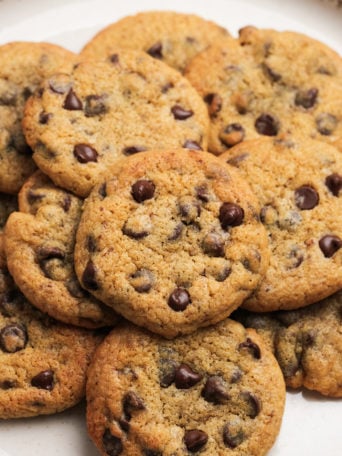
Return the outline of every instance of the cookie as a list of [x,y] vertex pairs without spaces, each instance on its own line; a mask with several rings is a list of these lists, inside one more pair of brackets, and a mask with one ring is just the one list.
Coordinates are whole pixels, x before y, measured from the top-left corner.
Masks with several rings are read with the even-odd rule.
[[129,49],[143,51],[155,58],[161,60],[182,73],[193,57],[204,50],[215,41],[223,39],[229,35],[227,30],[212,22],[195,15],[166,11],[145,11],[132,16],[127,16],[108,26],[102,30],[86,44],[81,53],[81,57],[93,59],[106,58],[114,53],[117,47],[121,47]]
[[24,185],[19,195],[20,212],[13,212],[7,221],[5,245],[7,253],[8,267],[18,286],[30,302],[42,311],[63,322],[89,328],[115,325],[117,317],[113,310],[98,301],[81,288],[74,271],[73,257],[76,229],[81,216],[82,200],[70,193],[55,186],[47,177],[37,170]]
[[218,455],[238,455],[261,456],[267,453],[274,442],[278,433],[284,408],[285,386],[281,372],[271,352],[266,349],[261,340],[253,330],[246,330],[239,324],[228,319],[213,327],[202,329],[194,334],[168,341],[132,326],[121,327],[107,337],[98,349],[88,372],[87,391],[87,420],[89,434],[102,455],[149,455],[178,456],[196,453],[209,456]]
[[246,27],[240,31],[240,40],[229,39],[219,42],[193,59],[189,66],[186,76],[206,101],[211,119],[209,150],[218,155],[242,141],[257,138],[261,136],[275,136],[287,133],[318,139],[342,147],[342,59],[336,52],[316,40],[295,32],[282,32]]
[[73,192],[80,196],[87,196],[93,187],[106,173],[110,173],[111,166],[120,158],[153,148],[175,147],[185,147],[195,149],[205,149],[207,144],[208,117],[204,103],[188,81],[173,69],[142,52],[126,50],[112,56],[104,62],[82,62],[69,74],[59,75],[45,82],[38,94],[29,101],[25,110],[24,129],[28,142],[34,150],[33,157],[40,169],[50,177],[56,184]]
[[169,338],[194,331],[199,327],[209,325],[225,318],[256,288],[267,266],[269,254],[265,230],[258,218],[258,205],[246,182],[238,176],[238,172],[207,152],[179,150],[151,151],[124,159],[113,171],[112,178],[96,187],[86,201],[77,233],[77,240],[75,248],[75,266],[78,277],[83,286],[130,321]]
[[27,177],[34,171],[36,167],[32,158],[32,151],[26,143],[22,130],[21,124],[25,102],[41,83],[43,79],[58,71],[69,71],[76,61],[76,55],[58,46],[49,43],[15,42],[0,46],[0,164],[0,192],[16,194]]
[[255,329],[273,351],[282,370],[287,386],[294,388],[299,388],[303,386],[309,389],[317,391],[324,395],[332,397],[342,397],[342,290],[319,302],[300,309],[289,311],[280,311],[264,314],[249,312],[240,308],[234,316],[247,327]]
[[33,307],[17,289],[8,272],[0,253],[0,419],[18,418],[57,413],[75,405],[84,397],[85,391],[86,370],[96,347],[104,337],[83,329],[64,325],[50,318]]
[[342,288],[342,156],[336,148],[324,142],[307,139],[285,139],[264,138],[256,140],[243,142],[221,155],[219,160],[235,165],[250,184],[261,205],[260,218],[268,233],[271,252],[270,265],[263,280],[257,290],[243,304],[247,309],[259,312],[283,309],[288,310],[308,305],[326,297]]

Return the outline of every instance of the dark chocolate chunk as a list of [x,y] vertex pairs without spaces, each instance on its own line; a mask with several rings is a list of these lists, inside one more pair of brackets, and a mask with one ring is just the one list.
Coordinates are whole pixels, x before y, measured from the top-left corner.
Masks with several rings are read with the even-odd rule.
[[185,120],[192,116],[193,116],[194,112],[192,110],[188,110],[179,105],[174,105],[171,109],[171,111],[173,115],[176,120]]
[[102,442],[103,448],[107,455],[110,456],[119,456],[123,451],[124,450],[122,442],[120,438],[115,436],[111,434],[110,430],[107,428],[104,433],[102,438]]
[[148,149],[144,146],[134,145],[136,146],[129,146],[124,148],[123,151],[122,151],[125,156],[129,156],[137,153],[142,152],[147,150]]
[[96,279],[96,268],[94,264],[91,260],[89,260],[82,275],[82,281],[84,286],[89,289],[93,290],[97,290],[99,287],[98,283]]
[[256,119],[255,124],[255,128],[258,133],[263,135],[270,136],[276,136],[278,133],[279,127],[279,123],[277,119],[273,116],[269,114],[262,114]]
[[342,239],[337,236],[333,235],[324,235],[319,241],[319,246],[325,257],[329,258],[333,256],[342,246]]
[[295,202],[298,208],[302,210],[308,210],[312,209],[319,204],[319,196],[316,190],[312,187],[308,185],[303,185],[295,190]]
[[247,336],[246,341],[245,341],[239,344],[239,347],[238,345],[239,350],[244,349],[246,349],[251,352],[251,353],[255,359],[261,359],[261,352],[259,346],[248,337]]
[[152,198],[154,197],[155,189],[155,185],[152,181],[144,179],[142,179],[137,181],[133,184],[131,189],[131,193],[135,201],[139,203]]
[[138,269],[135,273],[131,275],[129,280],[134,289],[139,293],[145,293],[149,291],[152,287],[153,285],[154,279],[153,275],[151,271],[145,268],[140,268],[142,269]]
[[68,93],[65,99],[64,103],[63,108],[69,110],[81,110],[83,109],[83,105],[81,101],[77,96],[73,89],[71,88]]
[[219,404],[226,403],[229,398],[228,391],[227,393],[227,388],[223,379],[219,376],[210,376],[207,380],[203,389],[201,393],[202,397],[207,401],[212,403]]
[[182,147],[187,149],[194,150],[203,150],[199,143],[196,141],[188,139],[188,140],[185,141]]
[[179,366],[176,370],[174,379],[176,388],[179,389],[188,389],[197,384],[203,377],[202,375],[196,372],[190,368],[187,364],[183,363],[179,365]]
[[202,449],[206,444],[208,440],[208,436],[204,431],[196,429],[192,430],[189,430],[185,432],[184,438],[184,442],[188,451],[192,452],[193,453],[198,451]]
[[75,145],[73,152],[73,153],[75,157],[80,163],[84,164],[90,162],[97,162],[98,153],[97,153],[96,149],[87,144],[80,143],[80,144]]
[[328,113],[320,113],[316,118],[316,126],[319,133],[325,136],[328,136],[332,134],[337,126],[338,122],[337,118],[333,115]]
[[163,42],[159,41],[155,43],[154,43],[146,52],[151,56],[158,59],[162,59],[163,57],[163,52],[162,54],[163,48],[162,43]]
[[300,106],[306,109],[312,108],[315,104],[317,100],[318,93],[318,89],[314,88],[310,88],[312,89],[305,90],[301,90],[296,93],[295,100],[295,104],[296,106]]
[[91,117],[99,115],[104,114],[109,111],[108,110],[108,105],[106,101],[107,97],[107,95],[90,95],[86,97],[85,103],[85,107],[84,109],[86,117]]
[[235,427],[227,423],[224,427],[223,430],[223,440],[225,445],[229,448],[233,449],[237,447],[244,441],[245,437],[243,430],[239,427],[238,429],[234,429]]
[[50,391],[53,389],[54,385],[54,372],[51,370],[46,370],[41,372],[35,376],[31,379],[31,385],[35,387],[40,389],[44,389]]
[[169,307],[175,311],[179,312],[180,311],[184,311],[191,302],[190,296],[188,291],[185,289],[180,287],[173,290],[169,297],[168,302]]
[[10,353],[14,353],[21,350],[25,348],[28,340],[28,335],[25,326],[16,323],[12,323],[7,325],[0,330],[0,348],[4,351]]
[[245,130],[243,126],[241,124],[237,123],[233,123],[224,127],[221,131],[219,135],[219,138],[222,143],[229,148],[243,141],[245,136]]
[[208,255],[215,257],[224,257],[225,255],[225,240],[222,236],[222,235],[218,233],[213,231],[213,232],[208,233],[204,238],[202,242],[202,248],[204,252]]
[[342,175],[336,173],[330,174],[332,175],[327,176],[325,180],[325,184],[334,196],[339,196],[339,193],[342,188]]
[[209,93],[204,97],[204,101],[208,104],[208,112],[211,118],[212,117],[216,117],[219,112],[221,111],[223,102],[222,98],[219,94],[215,93]]
[[42,111],[39,115],[39,123],[42,124],[48,124],[49,120],[53,117],[53,115],[52,113],[48,113],[44,111]]
[[230,227],[235,227],[240,225],[243,223],[244,215],[244,211],[242,207],[234,203],[225,202],[221,206],[219,212],[219,217],[220,223],[222,228],[226,230]]

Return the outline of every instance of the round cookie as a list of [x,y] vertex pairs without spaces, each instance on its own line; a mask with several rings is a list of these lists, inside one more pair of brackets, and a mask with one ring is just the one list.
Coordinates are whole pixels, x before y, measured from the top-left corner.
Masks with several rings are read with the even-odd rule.
[[30,302],[42,311],[59,320],[68,323],[88,328],[96,328],[115,324],[118,318],[113,310],[91,296],[87,291],[82,289],[74,272],[73,253],[77,225],[81,216],[82,200],[66,191],[57,187],[42,172],[38,171],[27,180],[19,194],[19,202],[20,212],[11,213],[6,226],[5,246],[7,253],[8,267],[18,286]]
[[24,137],[21,124],[25,103],[29,96],[33,93],[45,78],[58,71],[70,71],[76,60],[76,55],[58,46],[48,43],[20,42],[13,42],[0,46],[0,164],[0,192],[16,194],[27,177],[34,171],[36,167],[32,159],[32,151],[27,144]]
[[233,167],[224,164],[217,158],[206,152],[178,150],[168,151],[145,152],[122,160],[113,171],[110,180],[96,187],[86,201],[77,233],[75,252],[75,266],[78,277],[83,286],[130,321],[147,328],[168,338],[195,331],[198,327],[209,325],[225,318],[256,288],[268,264],[268,244],[265,230],[258,218],[259,208],[254,197],[247,184]]
[[271,352],[265,348],[261,340],[253,330],[246,330],[239,324],[228,319],[213,327],[202,329],[196,333],[169,341],[128,325],[112,332],[99,347],[88,372],[87,391],[87,421],[89,433],[101,455],[149,455],[178,456],[196,453],[206,456],[219,455],[237,455],[264,456],[273,444],[279,431],[284,408],[285,386],[281,372]]
[[308,305],[326,297],[342,288],[342,190],[342,155],[336,148],[323,142],[309,139],[285,139],[263,138],[257,140],[243,142],[220,156],[220,160],[236,166],[250,184],[261,205],[260,218],[268,233],[271,252],[270,265],[263,280],[256,291],[242,304],[245,308],[259,312],[283,309],[293,309]]
[[223,39],[229,35],[228,31],[211,21],[206,20],[196,15],[167,11],[148,11],[139,13],[133,16],[127,16],[103,29],[87,43],[81,52],[81,56],[87,59],[102,59],[112,55],[117,47],[143,51],[155,58],[161,60],[182,73],[193,57],[204,50],[215,41]]
[[95,333],[79,328],[63,325],[43,314],[32,306],[24,297],[15,286],[9,274],[3,261],[3,256],[0,251],[0,419],[18,418],[57,413],[78,403],[83,397],[85,393],[86,371],[96,347],[103,338]]
[[300,134],[336,145],[342,150],[342,59],[336,52],[316,40],[295,32],[280,32],[272,30],[261,30],[254,27],[245,27],[240,32],[240,40],[228,39],[219,42],[193,59],[188,68],[186,76],[206,101],[211,119],[209,150],[218,155],[244,140],[253,139],[262,136],[277,136],[285,133]]
[[57,75],[44,83],[39,94],[29,100],[25,110],[24,129],[26,137],[34,152],[33,157],[40,169],[57,184],[81,196],[87,196],[93,187],[106,173],[110,173],[111,166],[120,158],[153,148],[178,147],[205,149],[207,144],[208,117],[205,105],[190,83],[175,70],[143,53],[129,50],[119,52],[102,62],[82,62],[69,74]]
[[332,397],[342,397],[342,290],[319,302],[300,309],[289,311],[279,311],[271,313],[259,314],[240,309],[232,317],[237,319],[247,327],[255,329],[273,351],[282,370],[287,386],[294,388],[299,388],[303,386],[309,389],[317,391],[324,395]]

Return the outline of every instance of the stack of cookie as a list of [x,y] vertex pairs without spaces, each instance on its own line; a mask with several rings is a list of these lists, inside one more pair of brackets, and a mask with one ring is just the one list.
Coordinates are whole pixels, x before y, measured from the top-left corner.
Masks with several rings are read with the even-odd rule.
[[89,434],[102,455],[119,455],[265,455],[279,433],[284,407],[286,385],[297,388],[303,385],[329,396],[341,396],[342,374],[342,222],[342,104],[342,59],[328,47],[300,34],[244,27],[236,40],[223,28],[196,16],[167,12],[147,12],[123,19],[99,32],[78,56],[48,43],[11,43],[0,47],[0,154],[2,170],[0,186],[1,259],[0,306],[0,419],[58,412],[75,404],[84,394],[87,374],[87,418]]

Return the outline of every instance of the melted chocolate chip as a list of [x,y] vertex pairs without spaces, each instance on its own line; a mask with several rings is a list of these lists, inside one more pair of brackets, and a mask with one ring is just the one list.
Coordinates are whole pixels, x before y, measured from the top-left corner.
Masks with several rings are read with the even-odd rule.
[[196,197],[202,201],[205,202],[209,202],[210,200],[210,195],[209,190],[206,184],[204,184],[195,188],[196,192]]
[[240,226],[243,222],[244,216],[244,211],[242,207],[234,203],[225,202],[221,206],[219,212],[219,220],[222,228],[226,230],[230,227]]
[[249,392],[245,392],[241,393],[243,400],[246,401],[248,407],[247,414],[249,417],[253,419],[257,417],[261,410],[261,404],[259,399],[253,394]]
[[144,179],[142,179],[137,181],[133,184],[131,189],[131,193],[135,201],[139,203],[152,198],[154,197],[155,189],[155,185],[152,181]]
[[318,89],[314,88],[310,88],[312,89],[298,91],[296,94],[295,99],[295,104],[296,106],[300,106],[306,109],[312,108],[315,104],[317,100],[318,93]]
[[89,260],[82,275],[82,279],[83,285],[87,288],[91,290],[96,290],[100,287],[99,286],[96,279],[96,268],[94,264],[91,260]]
[[133,287],[138,293],[144,293],[148,292],[152,288],[154,280],[153,274],[150,270],[144,268],[137,270],[135,273],[130,276],[130,283]]
[[233,449],[237,447],[244,441],[245,437],[242,429],[241,428],[235,429],[231,429],[235,427],[227,423],[224,427],[223,430],[223,440],[225,445],[229,448]]
[[342,238],[341,240],[338,236],[330,235],[326,235],[319,240],[319,246],[325,257],[329,258],[333,256],[342,246]]
[[122,151],[125,156],[129,156],[140,152],[146,151],[148,149],[144,146],[140,146],[136,145],[137,146],[129,146],[124,148],[123,151]]
[[185,141],[182,147],[187,149],[194,150],[203,150],[199,143],[193,140],[188,139],[188,140]]
[[190,197],[184,197],[179,200],[178,205],[179,213],[181,217],[181,219],[184,224],[188,225],[195,222],[198,217],[199,217],[201,212],[201,208],[198,201]]
[[61,201],[61,206],[65,212],[68,212],[71,206],[71,201],[72,203],[71,197],[70,195],[66,195],[63,199],[62,203]]
[[241,124],[237,123],[232,123],[223,128],[219,135],[219,138],[222,143],[229,148],[243,141],[245,136],[245,130],[243,126]]
[[151,56],[154,58],[161,59],[163,58],[163,54],[162,53],[163,49],[162,42],[160,41],[158,41],[149,48],[146,52]]
[[222,236],[222,235],[216,232],[209,232],[204,238],[202,242],[202,248],[204,252],[208,255],[215,257],[224,257],[225,255],[225,240]]
[[194,112],[192,110],[188,110],[179,105],[174,105],[171,109],[171,111],[173,115],[176,120],[185,120],[192,116],[193,116]]
[[191,369],[187,364],[183,363],[179,365],[179,366],[176,370],[174,379],[176,388],[179,389],[188,389],[195,385],[196,384],[201,380],[203,376],[200,374]]
[[151,221],[148,215],[143,216],[132,217],[126,221],[122,229],[123,234],[133,239],[141,239],[149,235],[152,229]]
[[312,209],[319,204],[319,196],[316,190],[312,187],[307,185],[303,185],[295,190],[295,202],[298,208],[302,210],[308,210]]
[[84,298],[83,299],[88,296],[88,292],[86,290],[82,289],[76,278],[70,278],[65,284],[66,289],[67,289],[71,296],[80,299]]
[[123,451],[124,450],[122,442],[120,438],[115,436],[111,434],[110,430],[107,428],[104,433],[102,438],[102,442],[103,448],[107,455],[110,456],[119,456]]
[[63,108],[69,110],[81,110],[83,109],[83,105],[81,101],[71,87],[65,99],[64,103]]
[[330,174],[332,175],[327,176],[325,180],[325,184],[334,196],[339,196],[339,193],[342,188],[342,175],[336,173]]
[[181,223],[177,224],[168,238],[169,241],[173,241],[179,239],[183,231],[184,227],[185,226]]
[[219,112],[221,111],[223,102],[222,98],[219,94],[213,93],[209,93],[204,97],[204,101],[208,104],[208,110],[210,117],[216,117]]
[[40,389],[44,389],[50,391],[53,389],[54,385],[54,372],[51,370],[46,370],[41,372],[35,376],[31,379],[31,385],[35,387]]
[[28,336],[26,328],[22,324],[9,324],[4,327],[0,330],[0,348],[4,351],[10,353],[14,353],[21,350],[25,348],[28,340]]
[[203,448],[206,444],[208,440],[208,436],[204,431],[196,429],[192,430],[189,430],[185,432],[184,438],[184,442],[188,451],[192,452],[196,452]]
[[95,149],[87,144],[85,144],[81,143],[74,146],[73,154],[78,161],[79,162],[83,164],[90,162],[97,162],[98,153],[97,153],[96,149]]
[[169,307],[175,311],[179,312],[180,311],[184,311],[191,302],[190,296],[188,292],[188,291],[183,288],[176,288],[170,295],[168,301],[168,303]]
[[86,117],[93,117],[99,115],[104,114],[109,111],[108,110],[108,105],[106,101],[107,97],[107,95],[90,95],[86,97],[85,106],[84,110],[85,112]]
[[56,247],[40,247],[37,251],[37,257],[39,265],[42,270],[47,278],[56,279],[54,272],[54,266],[56,266],[54,260],[64,261],[65,257],[65,252],[60,249]]
[[126,393],[123,399],[123,409],[126,419],[129,421],[131,418],[132,413],[138,410],[144,410],[145,406],[142,400],[135,392],[131,391],[127,392],[129,393]]
[[207,401],[212,403],[219,404],[225,403],[229,398],[226,386],[222,378],[218,376],[210,376],[207,380],[203,389],[201,393],[202,397]]
[[228,278],[232,271],[233,270],[229,267],[224,267],[222,270],[215,275],[215,280],[218,282],[222,282]]
[[53,114],[51,113],[47,113],[44,111],[42,111],[39,115],[39,123],[42,124],[48,124],[49,120],[53,117]]
[[281,75],[272,69],[268,64],[264,63],[263,62],[262,67],[263,71],[266,76],[273,82],[277,82],[281,80]]
[[255,359],[261,359],[261,352],[259,346],[248,337],[247,336],[246,341],[245,341],[239,344],[238,349],[239,347],[239,350],[243,349],[247,349],[252,354]]
[[256,119],[255,124],[255,128],[258,133],[263,135],[270,136],[276,136],[278,133],[279,128],[279,124],[276,118],[269,114],[262,114]]
[[243,161],[248,158],[250,154],[248,153],[243,153],[231,158],[227,161],[228,164],[232,166],[239,167],[239,164]]
[[331,135],[337,126],[338,122],[337,118],[333,115],[328,113],[322,113],[317,116],[316,121],[316,126],[319,133],[325,136],[327,136]]

